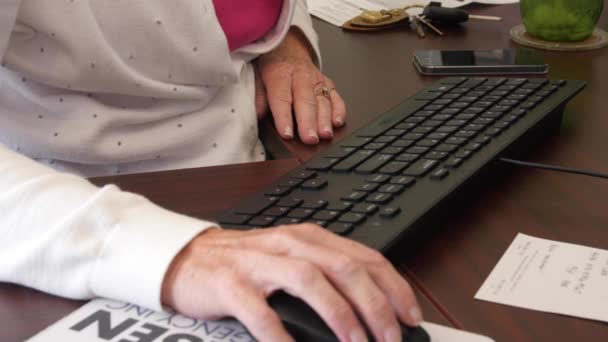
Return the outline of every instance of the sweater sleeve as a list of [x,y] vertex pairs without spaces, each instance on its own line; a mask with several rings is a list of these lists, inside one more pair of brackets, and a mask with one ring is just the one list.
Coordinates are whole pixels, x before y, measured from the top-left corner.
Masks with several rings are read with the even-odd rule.
[[123,191],[112,185],[99,188],[82,178],[73,175],[58,173],[0,145],[0,213],[0,281],[11,282],[38,289],[53,294],[70,298],[83,299],[99,296],[135,303],[152,309],[161,310],[160,293],[164,276],[173,258],[193,237],[216,224],[185,216],[162,209],[141,196]]

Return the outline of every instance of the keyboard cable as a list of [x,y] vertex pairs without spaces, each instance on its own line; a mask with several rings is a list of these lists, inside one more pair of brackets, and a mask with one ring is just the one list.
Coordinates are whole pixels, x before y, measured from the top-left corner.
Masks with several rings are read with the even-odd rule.
[[566,167],[546,164],[536,163],[523,161],[507,158],[499,158],[500,162],[508,163],[521,166],[540,169],[559,172],[575,174],[583,175],[593,177],[608,179],[608,174],[587,170],[570,168]]

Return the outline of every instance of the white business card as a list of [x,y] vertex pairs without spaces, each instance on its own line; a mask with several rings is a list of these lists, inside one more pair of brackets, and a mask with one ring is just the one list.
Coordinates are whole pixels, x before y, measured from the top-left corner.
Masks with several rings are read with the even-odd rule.
[[584,246],[537,238],[519,233],[476,294],[474,298],[503,304],[547,312],[555,313],[608,322],[608,251]]

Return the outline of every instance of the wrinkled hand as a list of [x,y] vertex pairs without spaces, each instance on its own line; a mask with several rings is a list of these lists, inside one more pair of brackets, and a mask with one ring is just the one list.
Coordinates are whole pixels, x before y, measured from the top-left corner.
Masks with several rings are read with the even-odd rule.
[[[305,144],[316,144],[321,139],[332,139],[334,127],[340,127],[345,123],[346,111],[344,102],[336,89],[333,81],[323,74],[313,62],[310,49],[307,40],[297,28],[292,28],[283,41],[276,49],[259,57],[255,63],[256,73],[256,110],[260,118],[270,109],[273,115],[275,125],[282,138],[291,140],[294,136],[294,125],[292,111],[292,106],[295,112],[299,137]],[[326,97],[320,90],[325,88],[330,90]]]
[[168,271],[163,285],[162,296],[163,303],[186,315],[202,319],[213,319],[230,315],[241,321],[259,341],[293,341],[282,325],[278,316],[267,304],[266,298],[277,290],[282,290],[305,301],[326,321],[341,341],[366,341],[364,331],[358,320],[357,315],[366,322],[377,341],[402,341],[398,320],[410,326],[417,325],[421,319],[420,311],[411,288],[381,254],[353,241],[342,238],[318,226],[309,223],[273,228],[245,231],[211,229],[198,236],[176,257]]

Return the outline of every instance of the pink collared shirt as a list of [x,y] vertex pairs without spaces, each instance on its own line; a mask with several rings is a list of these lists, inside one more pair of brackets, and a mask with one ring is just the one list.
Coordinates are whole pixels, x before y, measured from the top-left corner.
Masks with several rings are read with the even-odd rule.
[[216,13],[218,19],[227,39],[230,51],[233,51],[247,44],[255,41],[261,38],[271,30],[275,25],[280,15],[284,0],[213,0]]

